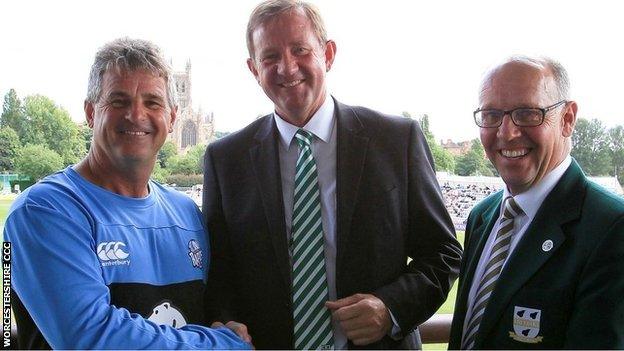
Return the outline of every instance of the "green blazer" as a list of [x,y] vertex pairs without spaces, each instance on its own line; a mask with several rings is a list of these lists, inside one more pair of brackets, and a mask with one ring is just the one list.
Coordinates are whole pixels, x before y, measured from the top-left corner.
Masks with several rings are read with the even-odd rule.
[[[506,263],[487,305],[475,342],[475,349],[624,349],[624,199],[588,180],[574,159],[570,166],[540,207],[534,219]],[[502,191],[487,197],[473,209],[468,218],[458,292],[448,349],[459,349],[467,306],[467,301],[475,270],[488,236],[498,218],[502,197]]]

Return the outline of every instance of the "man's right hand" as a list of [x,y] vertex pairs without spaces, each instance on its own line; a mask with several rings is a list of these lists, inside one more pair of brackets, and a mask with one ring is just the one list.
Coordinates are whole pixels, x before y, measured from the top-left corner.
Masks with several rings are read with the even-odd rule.
[[233,321],[230,321],[225,324],[221,322],[216,322],[212,323],[211,328],[226,327],[234,332],[244,341],[252,345],[252,339],[248,332],[247,326],[245,324]]

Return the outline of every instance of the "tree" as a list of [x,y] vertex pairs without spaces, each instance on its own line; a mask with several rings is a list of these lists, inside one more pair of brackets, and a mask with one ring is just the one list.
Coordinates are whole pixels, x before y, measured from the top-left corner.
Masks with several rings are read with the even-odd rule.
[[[430,130],[429,118],[427,114],[423,114],[422,118],[418,121],[422,130],[430,150],[434,159],[434,163],[437,170],[442,170],[452,172],[455,170],[455,161],[451,153],[444,149],[436,142],[435,137]],[[411,118],[411,115],[407,112],[403,112],[402,115],[406,118]]]
[[41,179],[47,175],[57,171],[63,168],[63,161],[60,155],[54,151],[42,145],[37,145],[29,144],[22,148],[16,161],[16,170],[21,174],[31,177],[32,180],[37,181]]
[[610,149],[613,168],[614,174],[618,179],[620,183],[624,183],[624,127],[620,125],[610,129],[608,133],[609,135],[609,149]]
[[0,171],[8,171],[14,169],[14,163],[17,157],[21,147],[17,133],[9,126],[0,127]]
[[80,125],[79,130],[79,134],[84,143],[85,147],[85,149],[87,152],[90,148],[92,140],[93,135],[93,131],[88,125],[85,121]]
[[85,144],[78,127],[71,119],[68,112],[64,109],[55,105],[51,99],[41,95],[33,95],[27,97],[24,101],[24,110],[25,116],[28,122],[28,128],[26,133],[19,136],[23,144],[36,144],[45,145],[50,149],[58,153],[62,158],[65,165],[78,162],[86,153]]
[[184,155],[177,155],[172,157],[169,162],[167,169],[173,174],[183,174],[187,175],[196,174],[201,174],[202,172],[203,157],[205,150],[206,146],[200,144],[193,147]]
[[576,123],[575,131],[572,136],[572,149],[571,154],[587,174],[594,176],[603,176],[612,173],[611,160],[611,155],[609,149],[609,140],[608,135],[601,121],[594,119],[590,120],[579,118]]
[[152,173],[150,177],[151,179],[160,183],[166,183],[167,178],[170,174],[169,170],[161,167],[159,162],[156,162],[153,169]]
[[431,152],[434,159],[436,170],[440,170],[444,171],[453,172],[455,171],[456,165],[455,159],[451,153],[443,148],[437,144],[433,144],[433,148],[430,143]]
[[163,145],[159,151],[157,156],[158,162],[162,168],[167,168],[169,160],[174,156],[177,154],[177,148],[175,144],[171,141],[166,141]]
[[19,135],[27,128],[27,124],[24,118],[24,113],[22,104],[14,89],[10,89],[8,93],[4,96],[3,111],[0,117],[0,127],[10,127]]
[[465,176],[480,175],[489,176],[493,175],[492,169],[489,165],[489,161],[485,157],[485,153],[482,145],[478,139],[473,139],[472,142],[470,151],[463,155],[457,157],[455,170],[458,175]]

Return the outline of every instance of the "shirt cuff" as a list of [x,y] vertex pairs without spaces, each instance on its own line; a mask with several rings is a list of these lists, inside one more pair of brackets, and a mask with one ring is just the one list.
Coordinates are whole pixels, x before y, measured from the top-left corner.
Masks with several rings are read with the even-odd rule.
[[396,320],[396,319],[390,310],[389,308],[388,311],[392,320],[393,325],[391,330],[388,335],[393,339],[395,340],[399,340],[402,338],[401,333],[401,329]]

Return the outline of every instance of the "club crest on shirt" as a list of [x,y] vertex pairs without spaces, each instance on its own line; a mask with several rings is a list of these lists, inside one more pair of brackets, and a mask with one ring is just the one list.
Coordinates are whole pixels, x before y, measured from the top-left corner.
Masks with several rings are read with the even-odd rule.
[[509,331],[509,336],[514,340],[525,343],[538,343],[543,340],[543,336],[538,336],[540,329],[541,310],[528,308],[519,306],[514,306],[513,327],[514,331]]
[[191,259],[191,260],[193,267],[200,268],[198,269],[203,269],[202,262],[202,251],[197,241],[193,239],[191,239],[188,244],[189,252],[188,254]]

